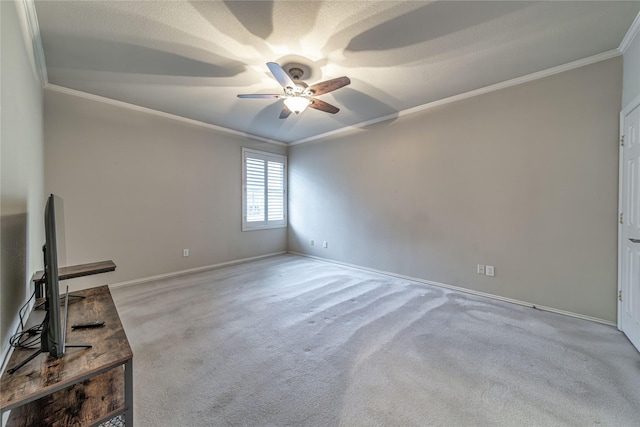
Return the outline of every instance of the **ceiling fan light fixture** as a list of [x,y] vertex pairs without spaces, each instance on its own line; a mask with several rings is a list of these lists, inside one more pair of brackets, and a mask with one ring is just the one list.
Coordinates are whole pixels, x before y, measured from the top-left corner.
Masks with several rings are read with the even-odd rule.
[[290,68],[288,73],[278,64],[274,62],[268,62],[267,65],[273,76],[283,88],[284,95],[270,94],[240,94],[236,96],[240,98],[275,99],[283,99],[284,105],[280,114],[279,119],[286,119],[293,111],[297,115],[308,107],[327,113],[334,114],[340,111],[338,108],[320,99],[316,98],[316,96],[325,94],[350,84],[351,82],[349,78],[345,76],[335,78],[314,84],[310,86],[306,83],[300,80],[305,71],[301,68],[298,68],[294,66]]
[[298,114],[306,109],[311,102],[309,99],[299,96],[293,96],[285,99],[284,98],[284,102],[288,109],[297,114]]

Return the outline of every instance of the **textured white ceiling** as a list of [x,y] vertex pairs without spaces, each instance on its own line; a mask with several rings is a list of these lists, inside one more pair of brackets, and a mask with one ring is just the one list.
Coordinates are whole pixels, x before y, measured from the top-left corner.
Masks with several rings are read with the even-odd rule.
[[[640,1],[550,1],[542,2],[436,1],[318,1],[205,1],[37,1],[36,6],[49,83],[137,105],[288,144],[397,113],[401,111],[616,49],[640,10]],[[282,100],[237,99],[238,93],[281,93],[281,89],[264,64],[270,60],[281,64],[298,61],[309,68],[308,84],[345,75],[351,78],[351,85],[319,97],[342,110],[334,115],[311,109],[283,120],[279,119]]]

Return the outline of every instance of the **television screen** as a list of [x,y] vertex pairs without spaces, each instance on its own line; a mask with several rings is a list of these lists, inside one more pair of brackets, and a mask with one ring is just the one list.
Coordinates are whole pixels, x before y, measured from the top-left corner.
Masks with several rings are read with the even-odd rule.
[[51,194],[46,202],[44,218],[45,228],[44,264],[45,280],[45,304],[46,312],[41,339],[41,350],[56,358],[62,356],[65,350],[65,332],[61,312],[61,303],[58,278],[58,268],[63,265],[59,262],[67,257],[64,246],[64,218],[63,203],[60,197]]

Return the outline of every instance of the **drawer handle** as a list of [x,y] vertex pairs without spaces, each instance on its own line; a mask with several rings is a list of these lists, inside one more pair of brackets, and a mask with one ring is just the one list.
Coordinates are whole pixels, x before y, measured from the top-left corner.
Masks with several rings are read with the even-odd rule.
[[640,239],[630,238],[629,239],[630,241],[634,243],[640,243]]

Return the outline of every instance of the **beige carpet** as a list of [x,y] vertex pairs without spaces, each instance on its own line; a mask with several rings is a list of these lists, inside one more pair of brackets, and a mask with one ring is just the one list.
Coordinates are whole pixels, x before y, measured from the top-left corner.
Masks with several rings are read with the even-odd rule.
[[620,332],[612,327],[292,255],[285,255],[172,279],[111,289],[134,352],[135,425],[141,426],[599,426],[640,426],[640,355]]

